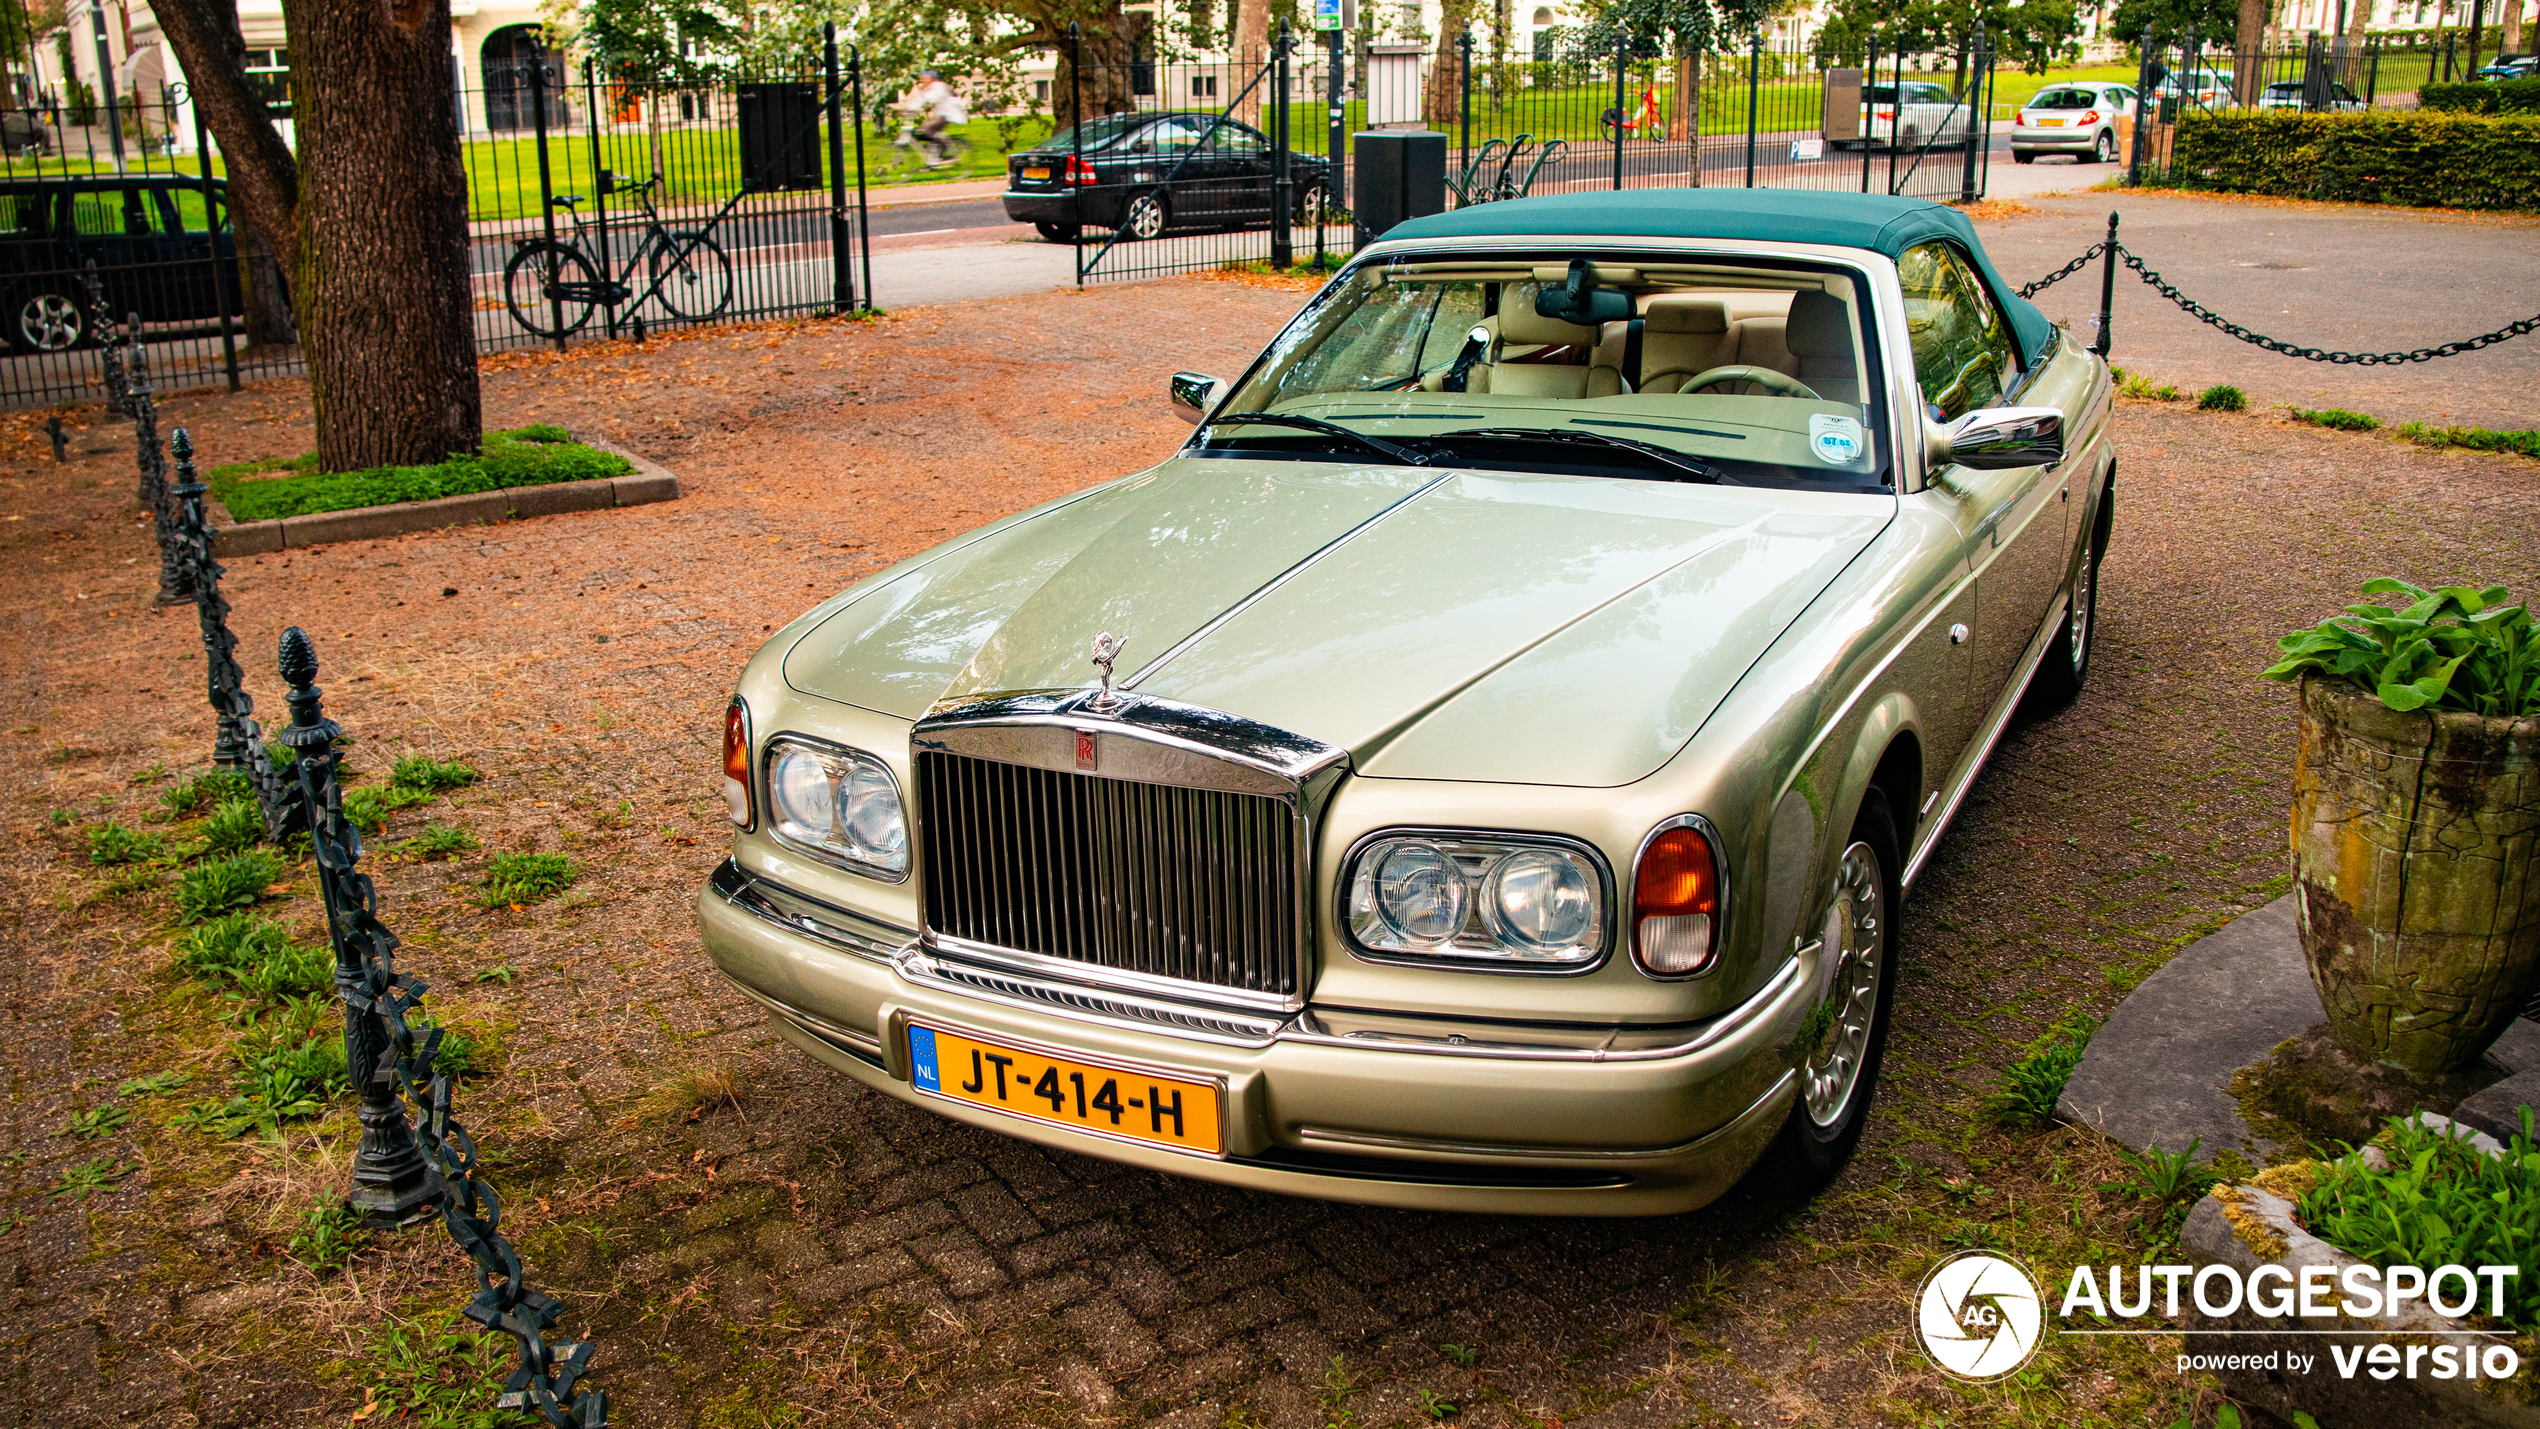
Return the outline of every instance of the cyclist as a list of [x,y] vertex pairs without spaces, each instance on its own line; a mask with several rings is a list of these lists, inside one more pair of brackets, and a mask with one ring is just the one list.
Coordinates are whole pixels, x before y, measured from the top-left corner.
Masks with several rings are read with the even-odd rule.
[[956,143],[966,149],[967,145],[947,132],[950,125],[966,122],[969,116],[966,101],[944,81],[939,71],[929,68],[921,72],[921,84],[910,97],[909,108],[924,116],[914,135],[917,144],[936,156],[926,164],[929,169],[946,167],[956,161]]

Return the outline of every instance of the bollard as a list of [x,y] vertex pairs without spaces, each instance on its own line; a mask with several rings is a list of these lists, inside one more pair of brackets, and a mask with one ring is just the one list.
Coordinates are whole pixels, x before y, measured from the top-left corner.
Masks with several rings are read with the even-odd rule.
[[178,508],[178,550],[186,564],[197,607],[206,662],[207,696],[217,720],[213,760],[217,766],[240,769],[246,774],[263,815],[266,841],[278,843],[305,826],[297,780],[279,775],[270,764],[235,655],[236,641],[225,620],[231,608],[218,587],[223,568],[213,559],[212,536],[202,499],[208,489],[196,479],[191,439],[181,426],[173,432],[168,448],[175,462],[171,494]]
[[279,668],[288,684],[292,723],[280,737],[292,749],[336,959],[335,981],[345,1008],[345,1040],[349,1080],[362,1099],[359,1121],[363,1129],[355,1155],[348,1203],[371,1226],[395,1227],[417,1220],[438,1206],[447,1191],[442,1176],[425,1155],[410,1123],[378,1004],[393,992],[417,998],[424,989],[387,972],[397,940],[373,915],[376,897],[370,878],[358,871],[360,833],[342,816],[333,744],[341,728],[323,714],[321,692],[314,683],[319,664],[310,638],[296,625],[283,632],[279,648]]
[[58,464],[67,462],[67,435],[59,415],[55,414],[48,417],[45,424],[45,432],[51,444],[53,458]]
[[[181,603],[192,598],[189,569],[180,554],[178,532],[178,515],[171,491],[166,461],[157,433],[155,402],[149,385],[145,351],[136,342],[132,352],[126,405],[134,420],[141,503],[150,508],[160,556],[160,578],[155,600],[160,606]],[[137,332],[139,316],[135,313],[132,328]]]
[[100,349],[101,378],[106,394],[104,406],[108,412],[119,415],[127,413],[124,373],[119,345],[120,335],[109,311],[94,260],[84,263],[82,281],[88,292],[91,315],[91,334]]
[[2090,350],[2104,359],[2109,355],[2112,343],[2113,295],[2119,251],[2117,239],[2119,214],[2114,210],[2109,214],[2107,235],[2104,245],[2101,305],[2093,321],[2097,330]]

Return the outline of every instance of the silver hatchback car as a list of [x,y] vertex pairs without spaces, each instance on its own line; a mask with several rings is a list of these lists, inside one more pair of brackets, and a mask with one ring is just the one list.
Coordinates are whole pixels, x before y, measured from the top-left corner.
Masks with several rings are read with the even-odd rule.
[[2137,94],[2131,86],[2114,83],[2071,83],[2046,86],[2018,111],[2010,138],[2014,161],[2028,165],[2041,154],[2058,153],[2073,154],[2080,162],[2114,163],[2119,155],[2119,133],[2132,119]]

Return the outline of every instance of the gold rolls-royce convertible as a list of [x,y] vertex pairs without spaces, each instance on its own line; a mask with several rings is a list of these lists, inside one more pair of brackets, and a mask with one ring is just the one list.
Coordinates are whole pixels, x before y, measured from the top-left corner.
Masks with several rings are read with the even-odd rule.
[[706,950],[790,1043],[865,1085],[954,1119],[1051,1147],[1267,1191],[1432,1209],[1639,1216],[1699,1208],[1767,1158],[1804,1184],[1840,1167],[1870,1117],[1896,980],[1898,909],[2017,705],[2071,700],[2089,671],[2097,571],[2114,508],[2108,368],[2004,284],[1961,214],[1913,199],[1762,191],[1656,191],[1527,198],[1407,222],[1356,255],[1239,376],[1173,375],[1167,396],[1196,430],[1162,463],[969,532],[862,582],[793,620],[748,662],[726,716],[725,785],[736,844],[699,899]]

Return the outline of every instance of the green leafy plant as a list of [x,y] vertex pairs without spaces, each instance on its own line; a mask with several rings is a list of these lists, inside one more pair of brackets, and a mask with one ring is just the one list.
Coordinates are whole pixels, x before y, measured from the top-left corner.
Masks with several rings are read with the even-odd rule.
[[390,785],[385,787],[367,786],[346,789],[341,792],[341,807],[345,817],[357,827],[372,832],[383,832],[388,814],[394,810],[430,800],[432,795]]
[[2419,107],[2432,113],[2443,111],[2490,115],[2540,112],[2540,77],[2524,77],[2500,82],[2480,81],[2424,84],[2418,88]]
[[126,1080],[116,1088],[116,1095],[123,1097],[163,1094],[186,1084],[191,1079],[188,1073],[170,1070]]
[[2266,678],[2291,682],[2313,673],[2373,693],[2388,707],[2403,712],[2431,708],[2510,718],[2540,713],[2540,643],[2526,607],[2504,605],[2508,588],[2452,586],[2432,591],[2385,577],[2365,583],[2364,595],[2402,595],[2411,603],[2403,608],[2359,604],[2309,630],[2280,639],[2281,660],[2264,672]]
[[2479,116],[2459,113],[2384,111],[2367,114],[2305,114],[2287,109],[2184,114],[2175,133],[2169,177],[2181,187],[2335,201],[2498,210],[2540,209],[2540,189],[2529,177],[2540,165],[2540,115]]
[[287,1254],[321,1274],[345,1265],[370,1243],[360,1212],[338,1197],[322,1196],[302,1212],[298,1225],[287,1246]]
[[269,851],[259,849],[197,864],[185,872],[175,897],[180,921],[189,924],[201,923],[258,902],[265,888],[281,879],[286,869],[281,859]]
[[425,827],[421,832],[398,845],[398,851],[408,857],[423,861],[444,860],[480,847],[478,840],[463,828],[451,825],[433,824]]
[[263,839],[265,830],[262,810],[252,798],[227,800],[216,806],[201,828],[207,851],[214,854],[232,854],[253,847]]
[[2248,406],[2246,394],[2234,385],[2218,384],[2202,390],[2197,397],[2198,410],[2228,412],[2241,412]]
[[[485,433],[481,451],[428,466],[374,468],[342,473],[319,473],[314,462],[258,463],[212,469],[207,483],[238,520],[251,521],[521,487],[628,475],[634,468],[624,457],[565,440],[561,429],[549,427]],[[258,475],[280,466],[292,474],[277,476]]]
[[95,865],[108,866],[124,865],[165,857],[167,852],[166,839],[160,834],[133,830],[110,820],[104,823],[90,826],[87,832],[87,851],[90,862]]
[[2469,1142],[2409,1118],[2392,1118],[2377,1140],[2386,1164],[2374,1168],[2359,1152],[2327,1163],[2298,1209],[2304,1226],[2323,1240],[2363,1260],[2382,1265],[2513,1265],[2520,1271],[2505,1280],[2505,1319],[2518,1330],[2540,1329],[2540,1150],[2536,1150],[2531,1109],[2523,1108],[2520,1131],[2501,1157],[2486,1155]]
[[234,799],[253,799],[253,788],[246,776],[237,770],[218,769],[191,776],[160,792],[158,802],[169,818],[184,818]]
[[2211,1166],[2197,1164],[2194,1159],[2202,1140],[2197,1136],[2184,1151],[2172,1153],[2155,1146],[2138,1153],[2120,1148],[2118,1154],[2129,1170],[2123,1179],[2102,1184],[2099,1189],[2129,1196],[2139,1203],[2138,1222],[2152,1246],[2173,1242],[2190,1208],[2223,1179]]
[[164,761],[158,761],[131,775],[127,782],[134,785],[140,785],[161,782],[169,777],[169,771]]
[[555,896],[571,884],[579,872],[572,859],[564,855],[526,852],[496,853],[488,864],[481,905],[491,907],[532,903]]
[[513,965],[507,963],[494,965],[480,970],[469,979],[473,984],[498,983],[507,986],[518,979],[520,975],[519,970]]
[[2177,401],[2181,395],[2175,386],[2153,383],[2150,379],[2139,374],[2129,373],[2122,379],[2119,388],[2122,395],[2142,400],[2165,401]]
[[2027,1049],[2027,1054],[2005,1072],[2003,1085],[1985,1099],[1986,1110],[2000,1124],[2041,1128],[2054,1122],[2056,1104],[2070,1077],[2081,1060],[2096,1024],[2093,1020],[2070,1020],[2059,1024]]
[[2432,427],[2424,423],[2407,422],[2394,429],[2400,436],[2418,445],[2434,449],[2451,448],[2495,452],[2540,458],[2540,430],[2501,431],[2475,427]]
[[437,1049],[434,1064],[436,1070],[447,1073],[454,1082],[472,1078],[484,1070],[481,1063],[488,1049],[485,1042],[465,1028],[444,1028],[444,1036]]
[[126,1108],[109,1104],[76,1114],[69,1119],[63,1129],[66,1135],[79,1139],[95,1139],[109,1134],[129,1121],[132,1113]]
[[231,988],[255,1004],[277,1003],[327,990],[332,984],[333,961],[330,949],[295,944],[281,924],[248,914],[229,914],[191,930],[178,944],[176,963],[180,969],[213,984]]
[[454,1310],[441,1309],[410,1320],[389,1322],[360,1356],[360,1380],[369,1401],[364,1410],[378,1422],[406,1429],[504,1429],[533,1422],[526,1416],[492,1409],[515,1360],[512,1343],[506,1336],[480,1334]]
[[108,1189],[138,1168],[111,1158],[98,1158],[68,1168],[48,1190],[54,1197],[82,1202],[96,1192]]
[[2336,408],[2312,410],[2293,408],[2287,410],[2293,420],[2340,431],[2365,432],[2377,429],[2382,425],[2380,419],[2369,414]]
[[178,1121],[229,1138],[256,1132],[268,1137],[278,1135],[282,1123],[322,1115],[327,1101],[349,1085],[341,1028],[330,1026],[336,1004],[332,997],[310,996],[284,1003],[276,1016],[254,1025],[231,1048],[238,1069],[233,1094],[223,1103],[203,1103]]
[[1472,1347],[1454,1343],[1441,1343],[1438,1347],[1441,1353],[1447,1358],[1460,1366],[1470,1368],[1478,1363],[1478,1351]]
[[418,754],[410,754],[398,759],[392,767],[391,781],[392,787],[419,793],[438,794],[466,787],[481,777],[472,765],[457,761],[442,761]]

